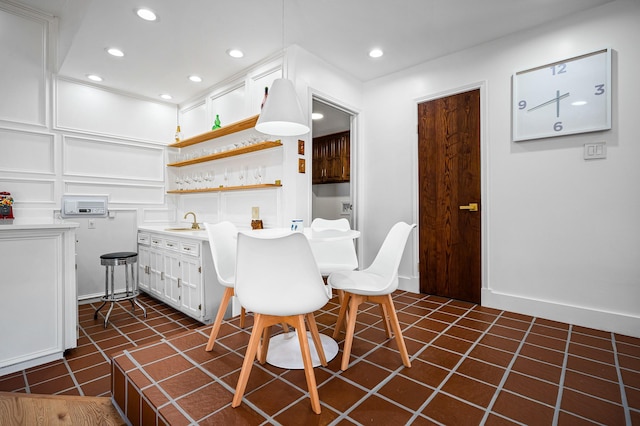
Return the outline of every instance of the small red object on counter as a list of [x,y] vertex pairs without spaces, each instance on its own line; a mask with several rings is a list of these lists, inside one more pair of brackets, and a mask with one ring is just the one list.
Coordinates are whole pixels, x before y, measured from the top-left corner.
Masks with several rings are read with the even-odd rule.
[[0,192],[0,220],[10,219],[14,219],[12,207],[14,201],[9,192]]

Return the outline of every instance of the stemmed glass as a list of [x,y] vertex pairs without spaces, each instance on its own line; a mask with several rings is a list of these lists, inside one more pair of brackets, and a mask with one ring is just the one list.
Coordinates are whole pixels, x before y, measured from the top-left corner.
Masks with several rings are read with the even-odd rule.
[[205,186],[207,188],[212,188],[213,186],[212,182],[213,183],[215,176],[214,172],[212,169],[211,171],[207,171],[204,176]]
[[244,180],[247,175],[248,167],[246,166],[241,166],[239,170],[239,175],[240,185],[244,185]]
[[195,189],[200,189],[202,188],[202,184],[203,178],[202,174],[198,172],[194,172],[193,176],[194,188]]
[[256,184],[262,184],[262,177],[264,173],[264,169],[263,166],[258,166],[255,170],[254,175],[256,182]]
[[183,176],[183,180],[185,185],[185,188],[183,188],[188,190],[193,188],[190,187],[193,181],[191,177],[187,174]]
[[182,190],[183,180],[179,175],[176,175],[175,179],[176,187],[177,190]]
[[225,168],[224,173],[224,186],[227,187],[228,185],[229,173],[229,169],[227,168]]

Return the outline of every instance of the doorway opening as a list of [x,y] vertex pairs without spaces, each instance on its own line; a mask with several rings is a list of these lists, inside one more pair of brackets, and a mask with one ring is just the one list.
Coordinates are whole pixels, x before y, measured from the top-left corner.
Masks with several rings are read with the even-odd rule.
[[341,108],[337,105],[314,97],[312,101],[312,113],[321,114],[322,118],[313,119],[312,126],[312,200],[311,212],[312,220],[316,218],[332,219],[347,218],[353,230],[356,226],[354,214],[353,195],[353,182],[351,171],[354,150],[351,142],[353,114]]

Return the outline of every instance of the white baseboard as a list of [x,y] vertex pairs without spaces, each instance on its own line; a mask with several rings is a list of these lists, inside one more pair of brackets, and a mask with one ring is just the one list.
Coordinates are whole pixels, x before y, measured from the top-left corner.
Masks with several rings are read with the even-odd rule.
[[581,326],[640,338],[640,317],[614,312],[608,312],[586,307],[570,305],[552,301],[527,298],[516,295],[497,292],[487,289],[482,289],[482,306],[519,313],[532,316]]

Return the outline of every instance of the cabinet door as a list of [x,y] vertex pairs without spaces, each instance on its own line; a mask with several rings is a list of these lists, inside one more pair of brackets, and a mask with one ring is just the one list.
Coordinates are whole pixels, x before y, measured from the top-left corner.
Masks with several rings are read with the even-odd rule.
[[164,297],[167,302],[177,307],[180,305],[180,288],[179,288],[181,280],[180,261],[180,254],[169,252],[164,254],[164,275],[163,273],[164,281]]
[[164,294],[164,284],[163,277],[164,265],[162,252],[153,248],[149,250],[149,290],[151,294],[157,297],[162,297]]
[[149,247],[142,245],[138,245],[138,285],[139,289],[144,291],[149,292],[150,274],[150,251]]
[[196,257],[189,257],[183,256],[181,263],[181,281],[180,285],[181,305],[181,310],[196,318],[202,317],[202,272],[200,259]]
[[312,182],[315,184],[320,183],[329,183],[348,182],[350,179],[350,132],[348,131],[314,138],[312,151],[313,157],[313,164],[312,168],[313,172]]

